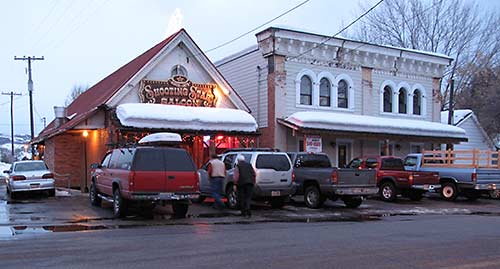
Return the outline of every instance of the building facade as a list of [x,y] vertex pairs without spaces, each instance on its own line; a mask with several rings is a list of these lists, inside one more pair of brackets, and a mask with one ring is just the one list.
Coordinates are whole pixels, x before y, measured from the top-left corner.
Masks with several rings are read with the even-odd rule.
[[86,190],[89,186],[90,174],[90,164],[100,162],[106,151],[113,148],[125,146],[135,146],[138,141],[147,134],[158,132],[175,132],[181,134],[183,141],[181,146],[187,149],[199,168],[208,158],[210,151],[220,152],[226,148],[254,146],[258,135],[256,121],[249,113],[249,108],[190,37],[184,29],[182,29],[123,66],[83,93],[67,107],[55,107],[56,117],[32,142],[38,146],[38,151],[49,167],[56,175],[57,184]]
[[257,34],[257,45],[216,62],[217,67],[249,106],[259,125],[261,136],[258,146],[279,148],[284,151],[323,151],[331,157],[335,166],[342,166],[355,156],[378,154],[403,156],[409,153],[438,147],[443,143],[456,143],[466,140],[464,129],[440,123],[440,105],[437,95],[445,67],[453,60],[443,55],[383,46],[280,28],[269,28]]

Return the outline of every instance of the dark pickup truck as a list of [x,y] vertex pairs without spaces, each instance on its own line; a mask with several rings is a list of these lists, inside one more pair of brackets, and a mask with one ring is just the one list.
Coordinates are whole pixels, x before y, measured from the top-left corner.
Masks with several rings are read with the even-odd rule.
[[295,195],[304,195],[304,200],[308,208],[320,208],[327,198],[334,200],[341,199],[348,208],[355,208],[360,206],[365,196],[376,194],[379,190],[376,186],[375,171],[364,169],[352,169],[344,168],[340,169],[331,166],[330,160],[326,154],[322,153],[290,152],[288,153],[293,165],[294,179],[297,187]]
[[404,163],[402,159],[394,156],[378,156],[374,157],[354,158],[347,167],[353,168],[366,169],[372,169],[376,171],[377,185],[379,188],[379,194],[381,199],[385,201],[394,201],[397,199],[397,195],[400,194],[411,199],[411,200],[418,201],[422,199],[424,193],[428,191],[433,191],[441,188],[440,182],[439,173],[435,172],[425,172],[405,171]]

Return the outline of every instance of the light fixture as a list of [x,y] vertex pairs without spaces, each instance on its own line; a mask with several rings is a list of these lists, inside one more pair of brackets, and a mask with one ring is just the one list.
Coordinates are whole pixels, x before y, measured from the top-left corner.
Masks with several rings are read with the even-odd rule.
[[84,138],[85,136],[85,138],[88,137],[89,134],[87,130],[84,130],[82,134]]

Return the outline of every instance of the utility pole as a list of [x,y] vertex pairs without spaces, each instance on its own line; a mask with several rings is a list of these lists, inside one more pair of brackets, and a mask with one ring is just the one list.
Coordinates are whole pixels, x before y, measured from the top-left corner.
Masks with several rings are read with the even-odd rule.
[[14,123],[13,112],[13,107],[14,101],[13,99],[14,95],[19,96],[23,94],[19,93],[15,93],[11,91],[10,93],[6,92],[2,92],[2,95],[10,95],[11,101],[10,113],[11,119],[11,146],[13,161],[14,159],[15,152],[14,149],[14,126],[13,121]]
[[[44,56],[40,57],[31,56],[27,57],[26,56],[20,57],[16,57],[15,55],[14,60],[19,60],[28,61],[28,89],[30,104],[30,118],[31,136],[31,140],[35,139],[34,138],[34,129],[33,108],[33,84],[32,77],[31,62],[33,61],[40,60],[44,60]],[[33,160],[35,153],[33,143],[31,146],[31,151],[32,157],[31,157]]]
[[[450,91],[449,104],[448,119],[448,123],[449,125],[453,125],[455,124],[454,121],[454,80],[453,78],[449,80],[450,86]],[[447,144],[447,150],[453,150],[453,144]]]

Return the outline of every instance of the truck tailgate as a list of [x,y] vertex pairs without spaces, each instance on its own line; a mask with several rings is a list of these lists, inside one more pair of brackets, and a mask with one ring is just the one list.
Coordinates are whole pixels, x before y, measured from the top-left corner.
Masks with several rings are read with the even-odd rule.
[[348,185],[357,186],[376,185],[376,171],[371,169],[344,168],[337,170],[338,176],[338,184],[348,186]]
[[477,184],[496,184],[500,185],[500,170],[498,169],[478,168],[477,170],[476,168],[477,178]]

